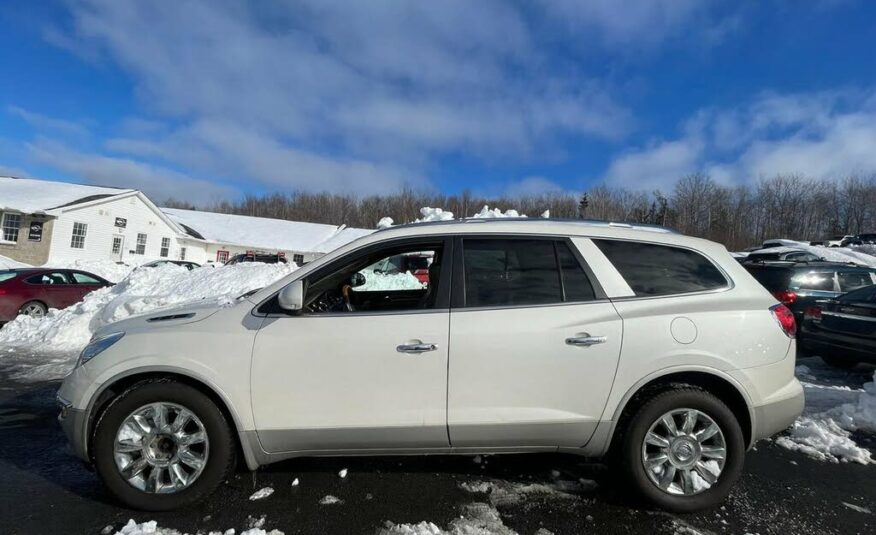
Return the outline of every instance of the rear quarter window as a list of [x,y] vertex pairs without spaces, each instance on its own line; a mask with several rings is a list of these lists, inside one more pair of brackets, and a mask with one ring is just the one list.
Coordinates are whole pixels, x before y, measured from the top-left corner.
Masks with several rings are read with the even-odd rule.
[[729,286],[727,279],[711,261],[701,254],[694,251],[678,247],[629,241],[596,239],[592,240],[619,272],[637,296],[661,296],[719,289]]
[[15,278],[17,274],[14,272],[5,272],[7,273],[0,272],[0,282],[2,282]]

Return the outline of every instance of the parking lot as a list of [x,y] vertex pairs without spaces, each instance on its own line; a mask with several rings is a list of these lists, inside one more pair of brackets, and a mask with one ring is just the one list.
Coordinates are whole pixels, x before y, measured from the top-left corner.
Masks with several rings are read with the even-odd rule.
[[[207,501],[195,508],[171,513],[146,513],[121,508],[106,494],[96,476],[71,456],[55,417],[54,395],[58,381],[22,381],[20,370],[0,370],[0,469],[0,521],[5,533],[115,533],[131,519],[138,523],[155,520],[161,528],[189,533],[257,528],[293,533],[489,533],[552,534],[593,533],[768,534],[873,533],[876,528],[876,465],[819,461],[764,441],[748,454],[744,476],[725,505],[718,510],[694,515],[671,515],[643,508],[613,484],[614,476],[606,467],[571,456],[553,455],[460,456],[297,459],[276,464],[252,474],[241,471]],[[828,385],[856,390],[873,376],[872,366],[838,374],[821,365],[817,359],[806,360],[812,377],[829,376]],[[858,432],[851,436],[858,445],[876,452],[876,437]],[[250,500],[251,495],[266,487],[274,490],[267,498]]]

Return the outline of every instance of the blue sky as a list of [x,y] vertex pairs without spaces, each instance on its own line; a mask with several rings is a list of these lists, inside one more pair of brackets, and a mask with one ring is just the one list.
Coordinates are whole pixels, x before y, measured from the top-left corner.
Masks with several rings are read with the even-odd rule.
[[876,63],[873,59],[876,3],[850,0],[730,2],[695,0],[597,0],[384,2],[187,0],[176,2],[116,2],[112,0],[10,1],[0,4],[4,77],[0,84],[0,173],[139,188],[160,201],[169,196],[204,202],[251,193],[302,190],[374,194],[393,192],[404,186],[452,193],[467,189],[486,194],[582,190],[600,183],[645,190],[668,189],[680,175],[703,171],[724,184],[741,184],[779,173],[796,173],[819,178],[876,173]]

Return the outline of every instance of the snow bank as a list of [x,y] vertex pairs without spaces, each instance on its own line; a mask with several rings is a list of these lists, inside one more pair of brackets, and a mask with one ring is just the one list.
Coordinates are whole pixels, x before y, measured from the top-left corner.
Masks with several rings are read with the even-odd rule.
[[[212,301],[218,306],[228,306],[239,296],[249,291],[261,288],[294,271],[294,264],[274,264],[246,263],[214,269],[198,269],[191,271],[174,264],[134,271],[119,284],[90,293],[81,302],[62,310],[51,309],[44,319],[21,316],[0,329],[0,364],[19,364],[30,368],[24,378],[45,379],[59,376],[66,372],[80,350],[86,345],[94,331],[107,324],[158,309],[194,301]],[[39,358],[41,365],[35,366],[34,358]],[[47,367],[43,366],[43,361],[52,365]]]
[[[454,213],[441,208],[423,207],[420,210],[421,217],[415,220],[414,223],[419,223],[455,220]],[[502,218],[509,218],[528,217],[524,214],[520,214],[517,210],[509,209],[503,212],[500,208],[490,209],[488,205],[484,205],[481,210],[468,218],[469,219]],[[394,226],[394,220],[390,217],[382,217],[377,224],[378,229],[388,228]],[[550,218],[550,210],[545,210],[540,217],[545,218]]]
[[[796,375],[804,387],[806,395],[806,406],[803,414],[788,431],[788,435],[776,438],[776,444],[791,450],[801,452],[819,460],[834,462],[854,462],[865,464],[876,462],[868,448],[859,446],[852,438],[852,431],[876,432],[876,371],[873,375],[872,382],[868,382],[859,389],[836,383],[847,382],[849,372],[831,370],[814,359],[806,359],[807,365],[797,366]],[[818,368],[818,380],[811,368]]]
[[28,267],[32,267],[32,266],[19,262],[4,256],[0,255],[0,270],[7,269],[11,269]]

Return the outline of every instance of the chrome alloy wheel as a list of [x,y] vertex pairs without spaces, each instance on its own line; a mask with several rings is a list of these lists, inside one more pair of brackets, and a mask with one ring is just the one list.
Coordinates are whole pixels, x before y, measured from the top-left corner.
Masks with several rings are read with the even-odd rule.
[[126,417],[119,428],[114,443],[115,464],[120,474],[130,485],[144,492],[163,494],[178,492],[190,486],[202,472],[207,463],[209,452],[209,441],[204,425],[195,414],[181,405],[165,402],[157,402],[140,407]]
[[646,474],[657,487],[671,495],[694,495],[707,490],[718,481],[726,461],[726,442],[722,431],[715,421],[703,412],[688,408],[682,408],[667,412],[654,422],[645,436],[642,447],[642,459]]

